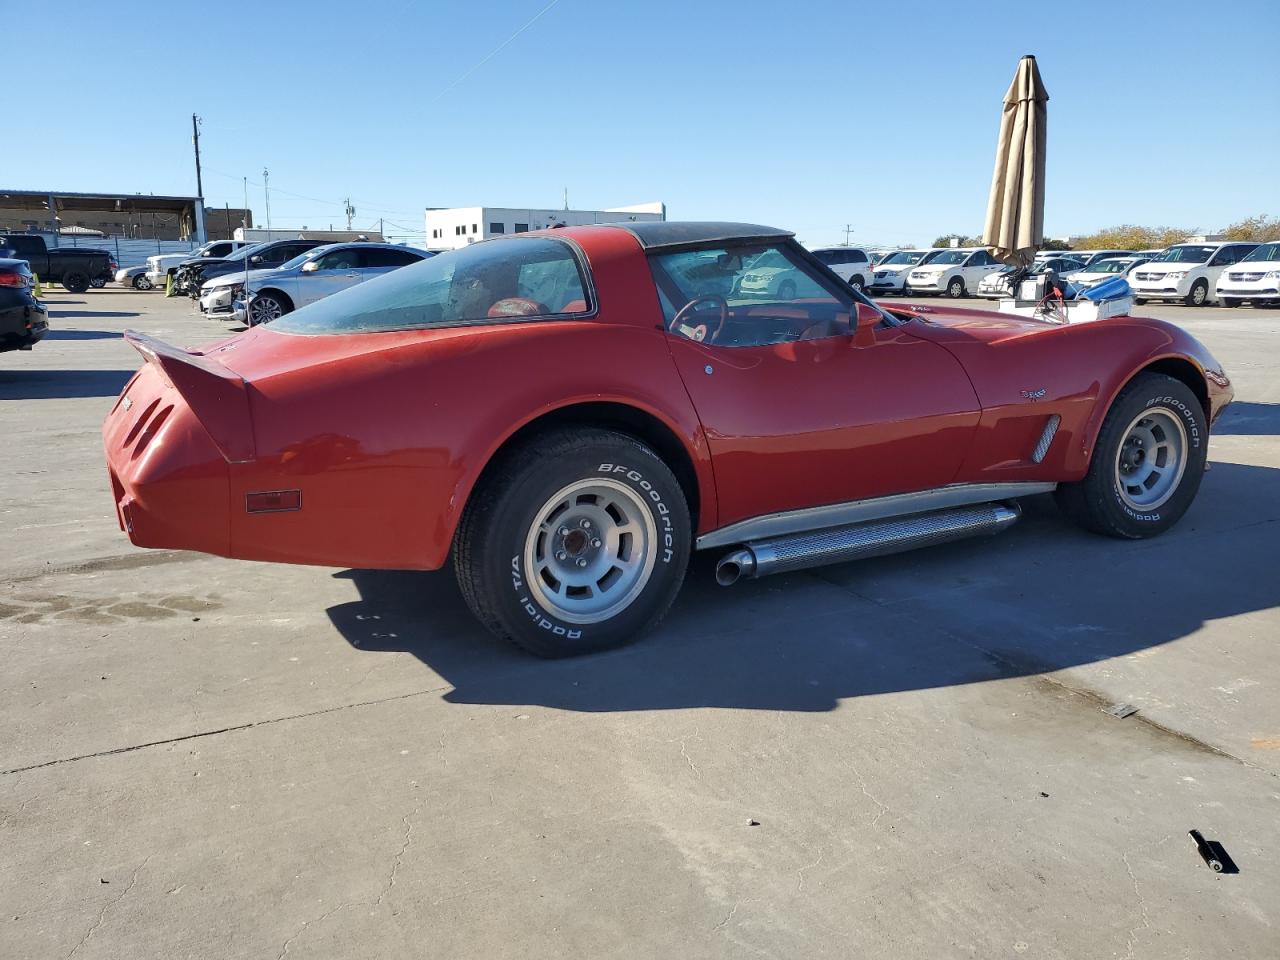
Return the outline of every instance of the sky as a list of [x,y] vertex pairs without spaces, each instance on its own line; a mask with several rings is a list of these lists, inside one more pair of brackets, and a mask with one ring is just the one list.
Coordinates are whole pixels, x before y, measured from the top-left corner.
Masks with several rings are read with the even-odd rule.
[[1035,53],[1049,94],[1046,236],[1074,235],[1125,222],[1211,230],[1254,214],[1280,215],[1280,2],[1134,4],[1077,0],[1073,4],[920,2],[911,3],[721,0],[473,0],[154,3],[67,3],[93,22],[90,29],[48,30],[40,3],[0,0],[6,28],[6,74],[30,101],[25,124],[7,124],[0,164],[0,188],[195,194],[190,114],[200,115],[204,193],[209,206],[242,205],[245,176],[256,223],[265,225],[263,168],[269,169],[272,227],[345,226],[343,200],[351,197],[357,226],[420,240],[425,206],[561,207],[596,209],[661,199],[671,218],[736,220],[789,228],[806,244],[926,245],[941,233],[980,233],[991,179],[1001,100],[1021,54]]

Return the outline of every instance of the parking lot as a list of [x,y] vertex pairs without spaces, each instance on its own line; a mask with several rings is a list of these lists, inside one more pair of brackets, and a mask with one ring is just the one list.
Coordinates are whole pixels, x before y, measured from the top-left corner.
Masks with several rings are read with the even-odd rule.
[[[132,547],[117,525],[100,445],[99,425],[140,358],[119,336],[128,327],[189,347],[228,334],[184,300],[111,288],[76,296],[49,290],[52,333],[31,352],[0,355],[2,590],[0,594],[0,850],[0,958],[298,957],[851,957],[1270,958],[1280,949],[1280,310],[1148,306],[1140,311],[1185,325],[1225,364],[1237,391],[1210,444],[1211,470],[1190,513],[1167,537],[1134,543],[1098,538],[1067,524],[1048,496],[1027,501],[1025,519],[1002,537],[717,588],[710,555],[696,558],[676,608],[653,637],[611,654],[544,663],[492,640],[463,607],[450,573],[395,573],[261,564]],[[1187,835],[1194,828],[1224,845],[1240,872],[1214,874]],[[1115,703],[1138,708],[1124,720],[1104,712]]]

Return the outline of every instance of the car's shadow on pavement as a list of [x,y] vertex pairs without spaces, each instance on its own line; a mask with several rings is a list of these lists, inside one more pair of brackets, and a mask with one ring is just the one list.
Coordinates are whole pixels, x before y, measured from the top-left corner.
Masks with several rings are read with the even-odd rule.
[[1230,405],[1213,428],[1213,433],[1219,435],[1280,435],[1280,404],[1236,401]]
[[49,340],[66,340],[75,341],[109,339],[115,339],[123,335],[119,332],[96,330],[81,330],[59,329],[54,328],[48,331],[45,338]]
[[1024,500],[1025,519],[1008,534],[916,552],[718,587],[711,572],[720,552],[696,555],[674,610],[652,635],[616,651],[564,661],[539,661],[491,637],[477,625],[460,598],[451,571],[427,573],[350,570],[334,575],[354,582],[361,598],[329,609],[331,620],[349,642],[371,655],[392,650],[411,653],[452,685],[449,702],[546,706],[577,711],[623,711],[707,707],[823,712],[850,698],[1037,674],[1135,653],[1188,636],[1208,621],[1280,605],[1280,580],[1267,557],[1280,517],[1273,493],[1280,479],[1276,469],[1218,463],[1207,477],[1196,506],[1170,534],[1149,541],[1121,541],[1085,534],[1060,517],[1050,496]]
[[139,312],[129,311],[87,310],[61,310],[56,303],[50,311],[51,320],[58,320],[76,318],[129,318],[141,316]]
[[117,396],[131,377],[136,373],[136,369],[120,370],[101,370],[26,369],[0,371],[0,400],[17,400],[104,397]]

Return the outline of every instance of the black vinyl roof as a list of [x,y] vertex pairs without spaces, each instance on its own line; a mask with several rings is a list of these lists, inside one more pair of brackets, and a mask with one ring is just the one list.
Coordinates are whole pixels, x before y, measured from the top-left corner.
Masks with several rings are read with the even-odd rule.
[[638,221],[611,224],[632,233],[646,250],[651,250],[727,241],[782,240],[794,237],[794,233],[776,228],[754,224],[726,222],[680,221]]

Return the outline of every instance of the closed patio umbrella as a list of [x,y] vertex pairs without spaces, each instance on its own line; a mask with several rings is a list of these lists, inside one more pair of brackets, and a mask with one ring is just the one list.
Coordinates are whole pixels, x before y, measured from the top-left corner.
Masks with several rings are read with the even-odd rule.
[[1043,223],[1048,93],[1043,84],[1034,55],[1027,55],[1020,60],[1011,85],[1005,95],[993,178],[982,241],[996,259],[1014,266],[1029,266],[1043,239]]

